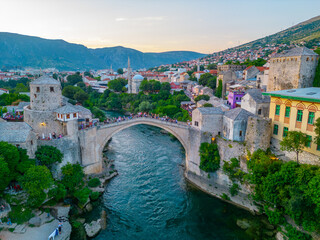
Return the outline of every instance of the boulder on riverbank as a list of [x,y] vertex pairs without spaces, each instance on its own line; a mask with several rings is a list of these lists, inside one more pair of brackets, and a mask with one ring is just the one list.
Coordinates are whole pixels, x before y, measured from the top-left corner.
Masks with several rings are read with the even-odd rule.
[[101,226],[100,221],[101,223],[101,219],[96,220],[98,221],[93,221],[90,223],[89,224],[85,223],[84,226],[87,236],[91,238],[97,236],[101,230],[102,229]]

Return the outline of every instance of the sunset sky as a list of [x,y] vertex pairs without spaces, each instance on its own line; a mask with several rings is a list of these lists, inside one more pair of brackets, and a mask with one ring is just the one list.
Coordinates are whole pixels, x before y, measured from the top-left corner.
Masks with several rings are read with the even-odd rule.
[[238,45],[279,31],[320,14],[320,0],[270,0],[266,1],[258,0],[0,0],[0,32],[10,32],[52,39],[63,39],[69,42],[82,44],[92,48],[122,46],[136,49],[145,52],[156,52],[176,50],[186,50],[209,53]]

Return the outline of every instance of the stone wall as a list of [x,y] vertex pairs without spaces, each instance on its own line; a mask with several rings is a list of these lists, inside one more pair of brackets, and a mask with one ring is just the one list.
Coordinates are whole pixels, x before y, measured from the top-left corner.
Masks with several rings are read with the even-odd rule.
[[[66,134],[63,127],[63,124],[56,120],[56,115],[51,111],[37,111],[31,110],[28,106],[24,108],[24,122],[25,122],[30,125],[33,129],[38,135],[38,136],[42,137],[42,133],[43,134],[48,138],[49,134],[54,132],[59,135],[60,134]],[[45,122],[45,125],[40,124]]]
[[[271,149],[274,154],[282,160],[287,161],[296,161],[296,153],[294,152],[281,151],[280,148],[280,142],[278,139],[272,138],[271,139]],[[303,151],[303,152],[299,154],[299,162],[305,164],[320,165],[320,160],[319,156],[317,156],[308,152]]]
[[250,116],[248,119],[247,127],[246,136],[245,140],[247,148],[251,153],[259,149],[267,150],[270,146],[270,142],[272,131],[271,132],[272,127],[272,123],[271,119],[267,118],[260,118],[256,116]]
[[[59,108],[62,104],[62,99],[61,86],[57,84],[52,85],[34,84],[31,81],[30,88],[30,106],[32,110],[41,111],[46,111],[53,110]],[[39,89],[39,91],[36,90]],[[50,90],[52,89],[53,91]]]
[[[219,131],[221,134],[222,130],[223,114],[224,113],[220,114],[202,115],[199,110],[198,111],[197,109],[192,112],[192,125],[202,131],[212,133],[213,136],[219,135]],[[198,122],[198,126],[195,125],[196,120]]]

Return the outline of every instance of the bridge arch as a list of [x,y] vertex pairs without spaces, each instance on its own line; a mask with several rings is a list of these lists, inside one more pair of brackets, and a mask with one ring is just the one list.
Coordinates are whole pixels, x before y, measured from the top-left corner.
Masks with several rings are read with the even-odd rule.
[[188,163],[188,159],[190,148],[189,129],[190,127],[188,125],[172,123],[149,118],[139,118],[125,121],[117,123],[108,124],[97,128],[96,137],[97,135],[97,147],[96,147],[98,159],[102,163],[103,150],[108,141],[117,133],[123,130],[136,125],[145,125],[154,126],[165,130],[170,133],[177,138],[185,150],[186,160],[186,166]]

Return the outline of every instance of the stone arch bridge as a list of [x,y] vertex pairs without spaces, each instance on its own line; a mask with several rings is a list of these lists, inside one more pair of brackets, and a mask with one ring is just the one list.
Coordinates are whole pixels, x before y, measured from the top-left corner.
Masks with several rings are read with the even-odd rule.
[[173,123],[156,119],[144,117],[141,117],[114,123],[107,124],[79,131],[80,152],[82,165],[85,167],[85,172],[89,174],[92,173],[100,173],[102,170],[103,159],[102,159],[104,147],[113,135],[129,127],[142,124],[149,125],[161,128],[174,135],[180,142],[185,149],[186,157],[186,171],[199,172],[199,168],[200,160],[198,150],[201,142],[209,140],[204,138],[199,130],[186,124],[180,123]]

